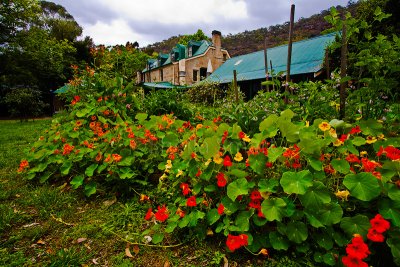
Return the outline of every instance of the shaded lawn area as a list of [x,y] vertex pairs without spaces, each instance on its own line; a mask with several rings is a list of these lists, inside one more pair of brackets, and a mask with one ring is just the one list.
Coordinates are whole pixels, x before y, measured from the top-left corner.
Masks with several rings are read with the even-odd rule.
[[26,180],[16,172],[20,161],[24,156],[24,150],[29,149],[50,124],[51,119],[31,122],[7,121],[0,121],[0,266],[193,266],[224,266],[224,255],[230,266],[306,266],[306,261],[298,262],[292,261],[287,257],[253,257],[244,251],[230,253],[225,250],[224,239],[213,238],[202,242],[194,240],[185,240],[185,235],[168,237],[162,246],[184,243],[178,247],[155,247],[128,245],[132,257],[128,257],[126,250],[129,242],[142,242],[140,234],[147,227],[143,219],[146,212],[137,195],[133,195],[126,199],[117,199],[114,193],[103,190],[97,195],[87,199],[80,190],[74,192],[65,181],[53,181],[52,183],[42,184]]

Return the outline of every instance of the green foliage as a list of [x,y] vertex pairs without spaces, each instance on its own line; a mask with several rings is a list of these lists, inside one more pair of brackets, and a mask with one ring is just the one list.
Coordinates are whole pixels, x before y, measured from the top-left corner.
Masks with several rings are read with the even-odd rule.
[[216,101],[223,99],[223,92],[219,86],[219,84],[214,82],[200,82],[202,83],[197,83],[188,89],[185,94],[189,102],[194,103],[196,103],[208,106],[212,106],[214,105]]
[[42,101],[41,96],[41,92],[35,89],[31,88],[15,88],[8,92],[2,101],[7,105],[11,116],[20,118],[26,120],[33,117],[33,118],[42,115],[44,110],[47,105]]
[[201,29],[197,29],[199,30],[196,33],[192,34],[184,35],[180,37],[178,43],[186,46],[187,44],[188,46],[189,41],[196,41],[209,40],[209,36],[208,38]]
[[173,114],[178,118],[184,120],[189,120],[193,118],[193,115],[190,109],[184,105],[182,98],[182,92],[177,89],[173,89],[171,90],[163,90],[151,91],[145,98],[143,102],[143,108],[147,114],[152,115]]

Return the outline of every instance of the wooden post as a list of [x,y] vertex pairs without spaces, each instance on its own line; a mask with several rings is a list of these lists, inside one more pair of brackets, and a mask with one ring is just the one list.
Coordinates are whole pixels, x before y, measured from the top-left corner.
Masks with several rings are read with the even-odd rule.
[[330,64],[329,51],[327,48],[325,51],[325,61],[326,73],[327,79],[330,79]]
[[[291,65],[292,47],[292,42],[293,32],[294,20],[295,6],[293,3],[291,6],[290,20],[289,35],[288,52],[287,63],[286,82],[288,84],[290,81],[290,69]],[[287,85],[286,86],[286,91],[290,90],[289,89],[289,86]]]
[[[345,78],[347,74],[347,52],[348,54],[347,45],[347,34],[346,19],[343,13],[342,39],[341,56],[341,65],[340,72],[341,80]],[[340,119],[343,119],[345,116],[345,108],[346,94],[347,82],[343,82],[341,81],[340,88]]]
[[[265,37],[264,42],[264,60],[265,70],[266,76],[266,80],[267,82],[269,78],[268,77],[268,64],[267,49],[266,45],[267,39],[267,37]],[[269,90],[269,85],[266,85],[266,88],[268,92]]]
[[236,103],[240,102],[239,101],[238,93],[237,80],[237,75],[236,70],[233,70],[233,78],[234,76],[233,84],[235,92],[235,95]]
[[[273,73],[273,69],[272,60],[270,60],[270,64],[271,74],[271,80],[273,81],[273,75],[272,77]],[[272,86],[272,89],[275,90],[275,87],[273,82]]]

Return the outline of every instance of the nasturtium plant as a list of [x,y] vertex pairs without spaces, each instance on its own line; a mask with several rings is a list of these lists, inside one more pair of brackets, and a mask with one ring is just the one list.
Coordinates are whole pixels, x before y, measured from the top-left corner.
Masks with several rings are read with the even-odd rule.
[[[150,182],[157,184],[156,193],[141,198],[146,214],[144,218],[145,236],[151,236],[153,244],[160,244],[169,235],[177,232],[195,235],[199,238],[215,235],[225,236],[227,248],[232,252],[245,247],[253,253],[258,253],[263,249],[305,251],[314,251],[315,260],[328,265],[334,264],[334,255],[345,255],[344,247],[355,233],[366,237],[370,224],[370,219],[378,213],[388,220],[394,230],[398,230],[400,222],[399,211],[399,143],[387,136],[381,122],[375,121],[370,124],[361,121],[351,124],[343,121],[318,119],[313,122],[298,121],[295,112],[286,109],[279,115],[274,114],[261,121],[253,134],[246,133],[239,124],[224,122],[220,117],[210,118],[196,117],[189,121],[180,120],[172,114],[149,115],[134,108],[135,94],[123,88],[120,82],[105,84],[98,81],[98,90],[76,90],[70,99],[69,112],[54,119],[52,125],[27,154],[27,159],[21,162],[19,172],[26,173],[29,179],[37,179],[43,182],[56,179],[69,183],[73,189],[78,189],[88,196],[96,194],[98,188],[119,185],[125,189],[142,187]],[[397,258],[396,245],[390,241],[393,256]]]

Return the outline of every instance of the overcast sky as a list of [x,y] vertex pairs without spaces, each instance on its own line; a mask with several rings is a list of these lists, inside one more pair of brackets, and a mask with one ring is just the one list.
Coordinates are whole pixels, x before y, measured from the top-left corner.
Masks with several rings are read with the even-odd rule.
[[262,28],[289,21],[290,7],[292,3],[296,5],[295,20],[304,17],[308,17],[332,6],[340,5],[345,6],[348,1],[344,0],[167,0],[51,0],[65,7],[68,11],[83,28],[83,35],[92,37],[96,44],[114,45],[137,41],[141,47],[181,34],[192,34],[201,28],[209,37],[212,30],[219,30],[224,35]]

